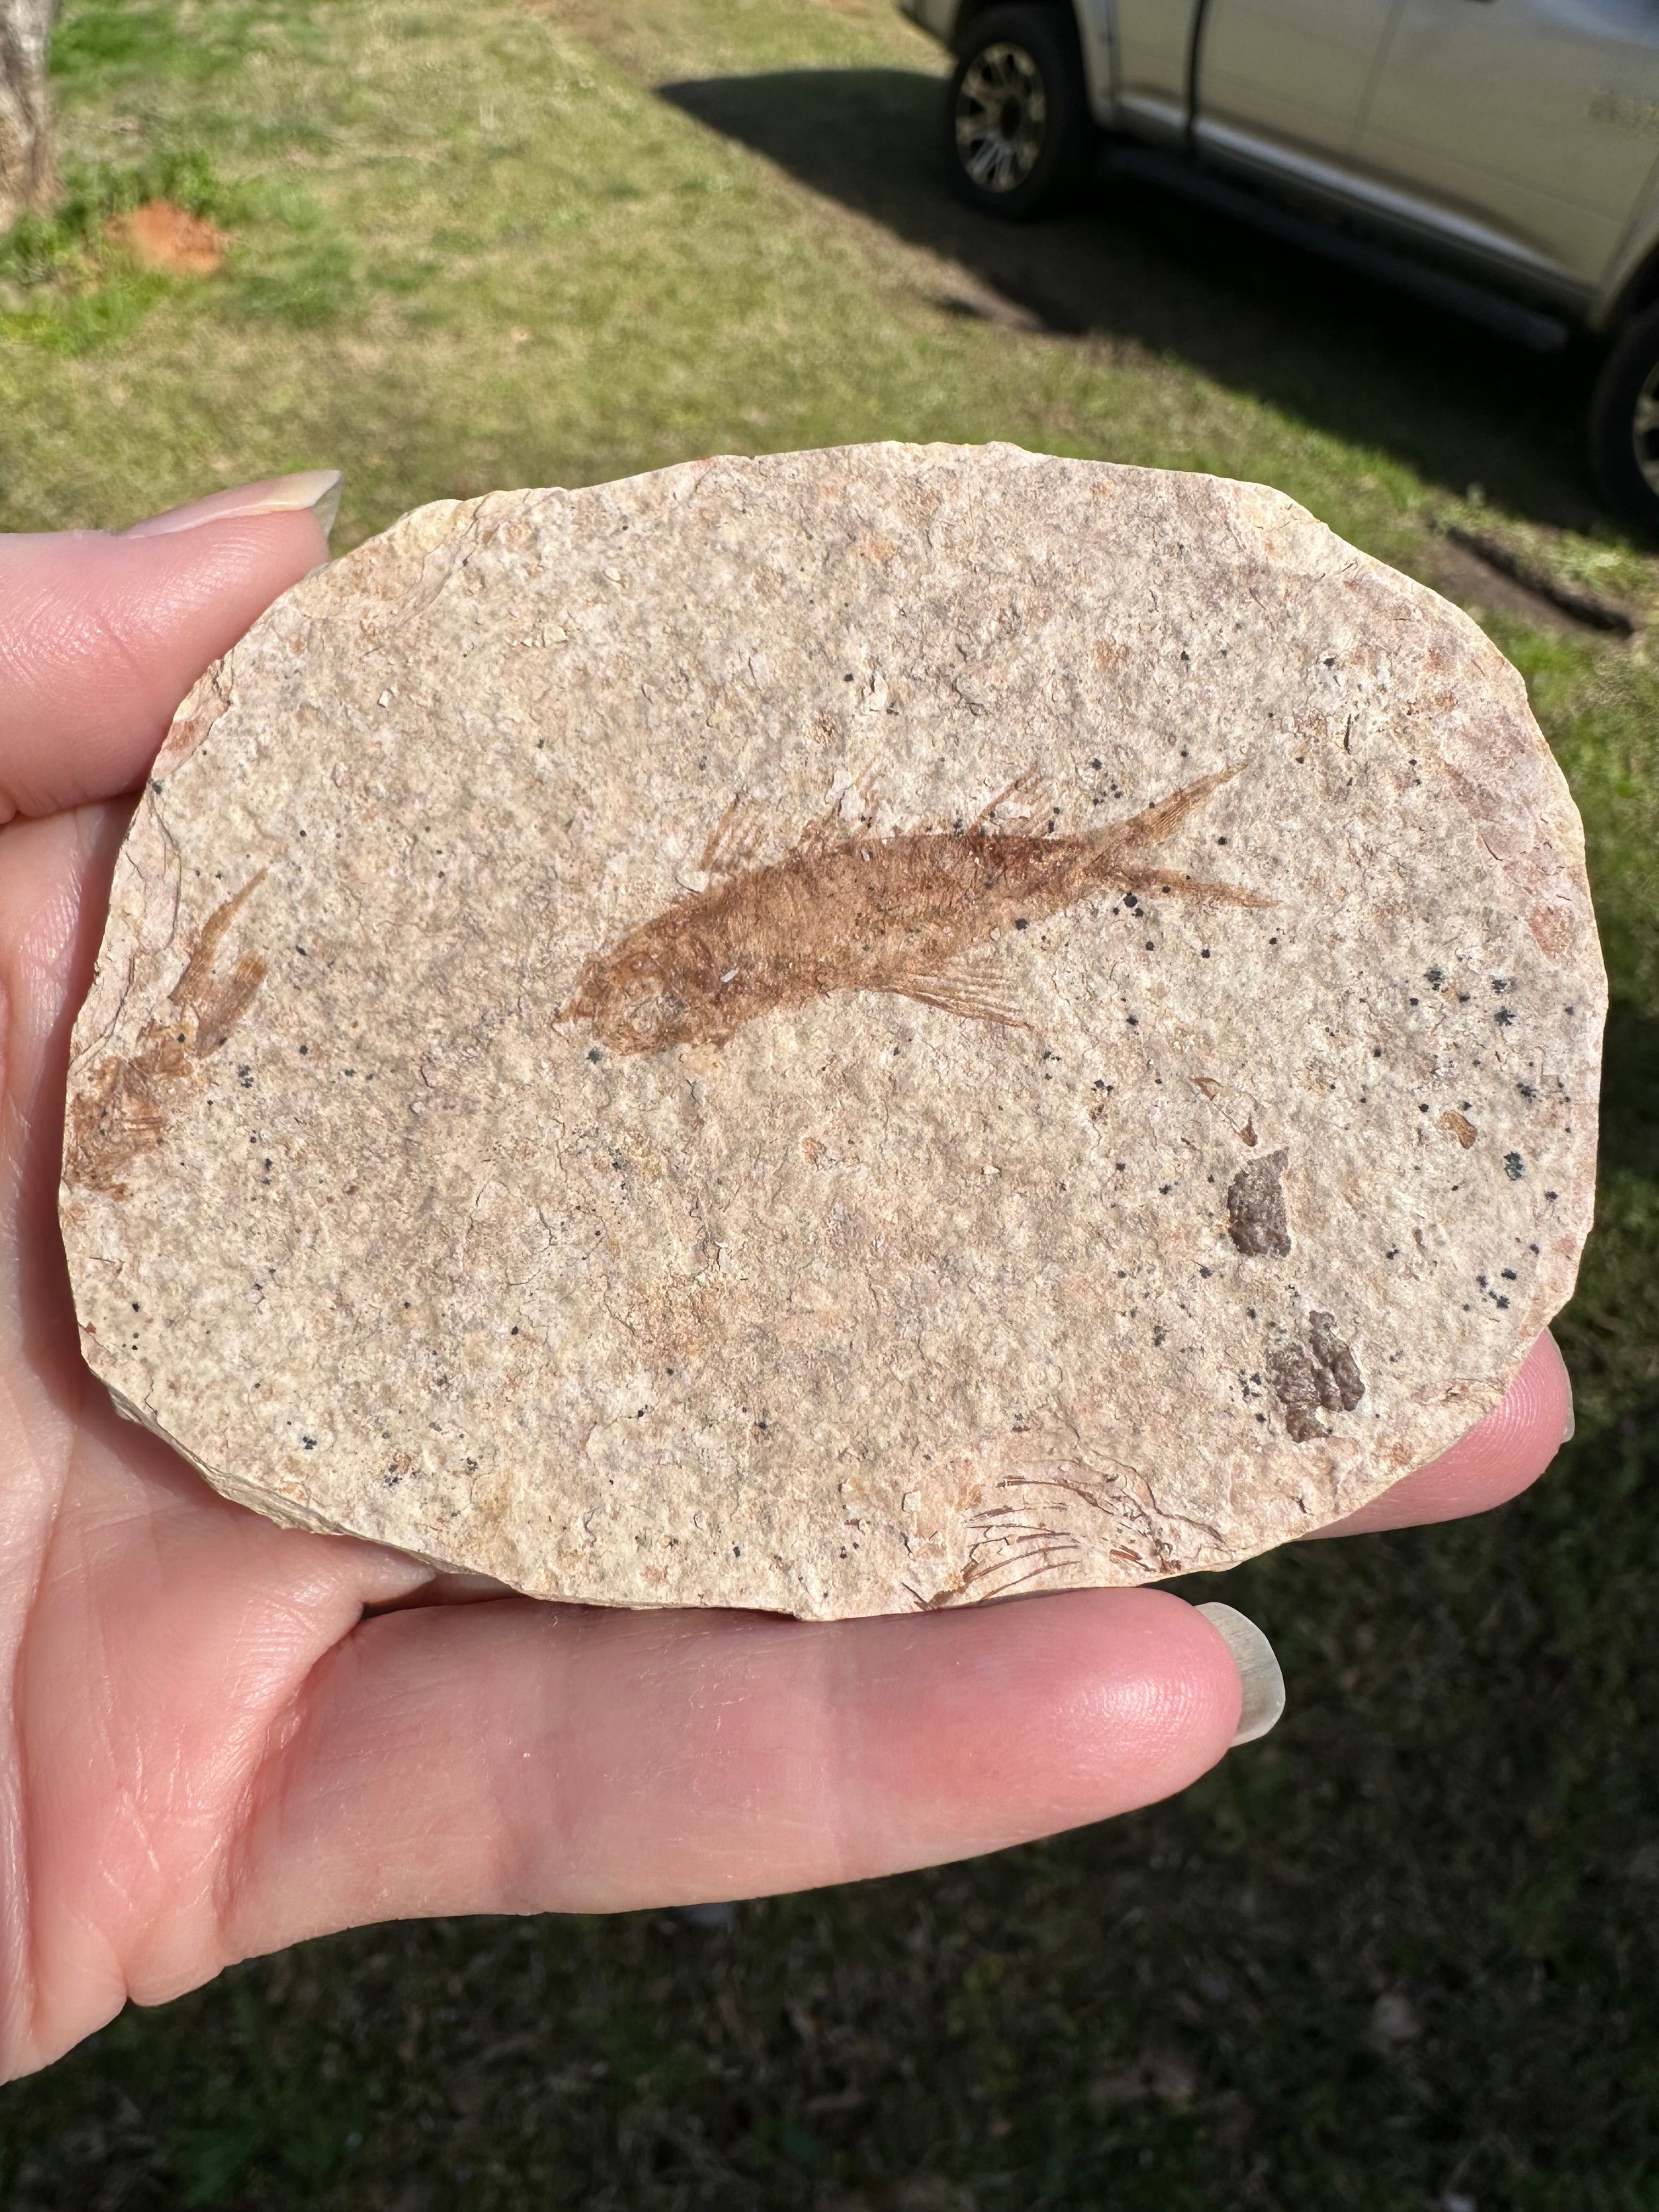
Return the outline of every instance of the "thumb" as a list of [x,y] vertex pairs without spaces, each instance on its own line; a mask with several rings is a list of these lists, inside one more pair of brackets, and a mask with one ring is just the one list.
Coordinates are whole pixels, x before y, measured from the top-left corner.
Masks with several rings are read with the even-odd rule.
[[313,471],[220,493],[138,525],[121,536],[78,532],[0,537],[0,824],[19,815],[44,816],[130,790],[143,777],[180,699],[207,665],[230,646],[278,595],[324,561],[341,481],[338,471]]

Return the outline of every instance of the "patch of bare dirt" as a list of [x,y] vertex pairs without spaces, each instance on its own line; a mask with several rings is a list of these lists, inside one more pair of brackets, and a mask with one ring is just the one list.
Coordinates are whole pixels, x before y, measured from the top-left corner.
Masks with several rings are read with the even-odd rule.
[[106,236],[144,267],[173,274],[205,276],[213,274],[222,265],[231,236],[207,219],[191,214],[165,200],[155,200],[111,220]]

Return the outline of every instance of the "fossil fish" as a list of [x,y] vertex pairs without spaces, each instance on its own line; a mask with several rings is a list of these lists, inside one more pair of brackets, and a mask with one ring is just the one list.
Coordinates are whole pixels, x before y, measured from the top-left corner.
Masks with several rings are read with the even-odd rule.
[[1132,817],[1085,835],[1052,836],[998,824],[999,811],[1041,783],[1034,770],[1016,780],[964,828],[935,828],[872,836],[868,796],[860,823],[843,826],[837,806],[810,827],[785,858],[766,866],[749,866],[757,827],[735,799],[710,838],[702,865],[712,880],[629,932],[609,951],[587,957],[558,1021],[585,1021],[611,1051],[626,1055],[691,1043],[723,1044],[743,1024],[769,1012],[849,989],[899,994],[963,1018],[1030,1027],[983,962],[984,949],[1006,929],[1039,921],[1095,893],[1153,893],[1252,907],[1275,903],[1237,885],[1181,876],[1146,857],[1238,770],[1236,766],[1200,779]]
[[104,1059],[93,1081],[76,1097],[70,1111],[64,1171],[64,1180],[125,1200],[128,1194],[122,1175],[139,1157],[158,1147],[189,1088],[188,1079],[217,1053],[258,994],[268,969],[258,955],[242,955],[226,975],[216,972],[223,939],[245,903],[267,875],[262,867],[238,892],[224,900],[204,922],[179,980],[169,994],[167,1018],[149,1018],[131,1057]]

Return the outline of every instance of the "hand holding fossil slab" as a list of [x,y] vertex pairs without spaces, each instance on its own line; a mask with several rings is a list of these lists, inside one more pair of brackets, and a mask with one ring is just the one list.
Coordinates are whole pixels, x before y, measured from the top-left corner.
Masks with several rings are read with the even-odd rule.
[[422,508],[279,601],[185,702],[128,836],[97,978],[76,1033],[62,1212],[90,1362],[221,1489],[282,1519],[360,1534],[539,1593],[624,1605],[722,1604],[842,1616],[1218,1567],[1352,1511],[1486,1412],[1571,1286],[1590,1212],[1602,979],[1574,810],[1513,672],[1467,618],[1261,488],[1018,453],[890,447],[700,464],[584,492],[529,491]]

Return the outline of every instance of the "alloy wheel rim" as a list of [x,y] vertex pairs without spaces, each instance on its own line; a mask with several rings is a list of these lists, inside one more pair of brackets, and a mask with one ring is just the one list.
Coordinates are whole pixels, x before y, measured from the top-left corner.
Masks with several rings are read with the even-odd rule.
[[1030,54],[1017,46],[1000,41],[985,48],[967,68],[958,91],[955,112],[956,143],[963,170],[975,185],[989,193],[1002,194],[1014,191],[1029,178],[1041,154],[1046,130],[1046,94],[1042,74]]

